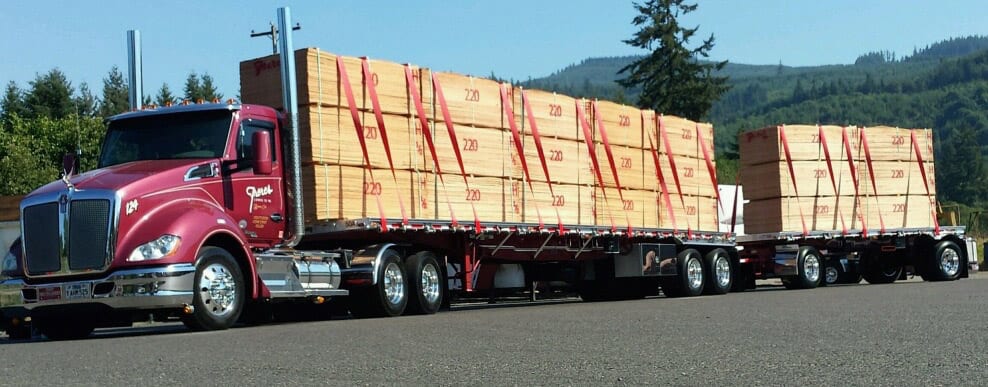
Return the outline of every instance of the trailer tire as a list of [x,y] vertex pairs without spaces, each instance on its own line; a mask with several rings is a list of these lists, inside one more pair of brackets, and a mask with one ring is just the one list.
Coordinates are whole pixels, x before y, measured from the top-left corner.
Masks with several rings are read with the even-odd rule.
[[668,297],[690,297],[702,294],[704,287],[704,272],[702,258],[701,254],[695,249],[685,249],[677,255],[677,275],[660,277],[660,281],[662,292]]
[[246,294],[243,276],[239,266],[229,252],[222,248],[213,246],[205,246],[200,251],[197,257],[197,264],[194,283],[193,313],[182,317],[182,322],[189,328],[195,330],[224,330],[235,324],[242,313],[245,303]]
[[922,274],[923,279],[929,281],[951,281],[959,278],[963,264],[963,257],[957,244],[951,241],[945,240],[936,244],[932,250],[933,254],[927,257],[926,267]]
[[406,258],[405,271],[408,277],[409,296],[405,314],[435,314],[442,305],[444,296],[443,273],[433,253],[428,251],[423,251]]
[[827,262],[823,267],[821,278],[819,285],[821,287],[833,285],[841,283],[841,280],[845,273],[843,271],[838,264],[837,264],[832,260]]
[[861,274],[862,278],[870,284],[888,284],[893,283],[901,276],[904,269],[902,265],[896,262],[880,261],[873,259],[867,259],[862,273]]
[[822,259],[820,254],[816,248],[809,246],[803,246],[799,248],[797,255],[797,275],[785,278],[783,278],[783,285],[788,289],[809,289],[816,288],[821,283],[821,273]]
[[731,290],[733,282],[733,269],[730,257],[724,249],[718,248],[708,252],[704,258],[704,270],[706,274],[706,283],[704,286],[704,294],[711,294],[715,295],[726,294]]
[[378,280],[376,285],[351,290],[349,309],[354,316],[359,318],[376,317],[392,317],[401,315],[406,309],[408,302],[408,294],[407,277],[399,255],[393,250],[388,250],[383,256],[378,271]]
[[54,341],[79,339],[87,337],[94,331],[95,326],[92,321],[84,319],[72,319],[65,317],[56,317],[51,319],[40,319],[34,323],[40,332],[50,340],[56,340]]

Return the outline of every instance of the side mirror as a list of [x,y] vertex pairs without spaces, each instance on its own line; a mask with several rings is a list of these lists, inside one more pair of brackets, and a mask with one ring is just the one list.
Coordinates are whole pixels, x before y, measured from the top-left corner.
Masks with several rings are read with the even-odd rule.
[[253,172],[258,175],[270,175],[273,168],[271,142],[269,132],[265,131],[256,131],[252,136],[253,151],[252,158]]

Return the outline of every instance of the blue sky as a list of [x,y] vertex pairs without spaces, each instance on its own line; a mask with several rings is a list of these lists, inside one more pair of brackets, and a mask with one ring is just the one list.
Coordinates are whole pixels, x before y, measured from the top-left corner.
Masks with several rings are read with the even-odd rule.
[[[140,29],[143,41],[145,94],[154,94],[165,81],[178,95],[189,72],[209,73],[226,97],[236,96],[239,87],[238,62],[271,53],[270,40],[248,37],[251,30],[265,30],[276,18],[276,8],[287,5],[303,28],[294,35],[295,48],[314,47],[346,55],[370,57],[483,76],[491,74],[518,80],[543,76],[588,57],[638,54],[637,50],[621,42],[636,30],[629,22],[636,15],[630,1],[550,0],[450,1],[225,1],[116,1],[0,1],[0,81],[3,85],[12,80],[24,89],[35,76],[58,66],[76,86],[85,81],[98,96],[102,88],[102,79],[114,64],[126,72],[126,30]],[[697,11],[681,19],[685,25],[699,25],[701,36],[715,35],[716,45],[711,58],[751,64],[819,65],[852,63],[857,56],[868,51],[893,50],[899,55],[910,54],[913,49],[950,37],[988,34],[988,2],[981,0],[824,0],[713,0],[701,2]]]

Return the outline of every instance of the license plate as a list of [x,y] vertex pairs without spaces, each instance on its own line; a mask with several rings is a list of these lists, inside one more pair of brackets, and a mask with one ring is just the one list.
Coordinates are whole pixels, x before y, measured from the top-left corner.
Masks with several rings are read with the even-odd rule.
[[61,288],[57,286],[52,287],[48,287],[38,288],[37,295],[38,293],[38,301],[48,301],[57,300],[61,299]]
[[64,286],[65,298],[69,300],[75,299],[79,299],[90,298],[91,294],[91,288],[89,283],[78,283],[76,284],[69,284]]

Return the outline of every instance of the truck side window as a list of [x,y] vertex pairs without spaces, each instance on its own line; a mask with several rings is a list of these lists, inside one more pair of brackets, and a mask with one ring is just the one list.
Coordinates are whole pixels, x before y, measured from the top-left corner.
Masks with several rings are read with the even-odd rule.
[[[243,160],[251,160],[253,152],[253,134],[258,131],[267,131],[270,139],[270,144],[275,148],[274,128],[274,124],[269,122],[250,119],[241,124],[238,135],[237,145],[238,159]],[[276,153],[274,148],[271,152],[272,161],[276,161]]]

